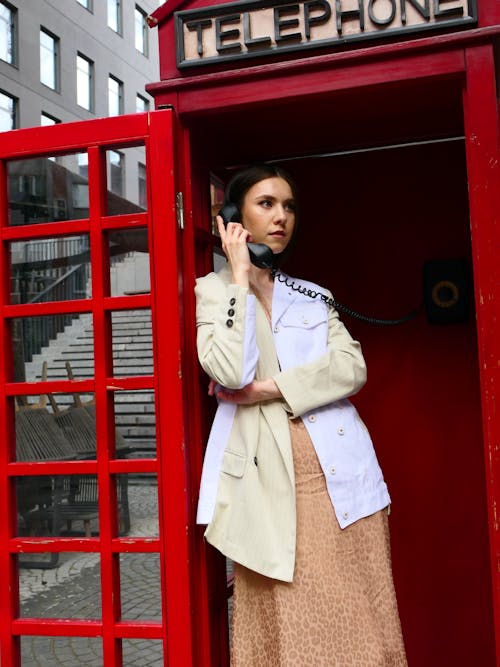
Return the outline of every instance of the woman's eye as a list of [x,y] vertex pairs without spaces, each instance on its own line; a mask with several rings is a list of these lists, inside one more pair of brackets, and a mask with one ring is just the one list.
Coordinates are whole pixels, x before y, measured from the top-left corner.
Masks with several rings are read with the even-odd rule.
[[262,200],[260,203],[261,206],[268,208],[272,206],[272,202],[269,200]]

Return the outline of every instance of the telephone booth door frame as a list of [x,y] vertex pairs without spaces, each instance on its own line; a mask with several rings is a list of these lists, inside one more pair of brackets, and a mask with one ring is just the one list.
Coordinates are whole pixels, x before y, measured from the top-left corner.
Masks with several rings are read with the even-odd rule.
[[[181,338],[179,295],[178,225],[176,212],[175,119],[171,109],[147,113],[3,133],[0,151],[0,202],[2,251],[0,255],[2,353],[0,363],[0,418],[2,446],[0,456],[0,504],[5,514],[0,526],[0,559],[3,575],[0,583],[1,611],[1,657],[4,667],[18,667],[21,663],[21,637],[28,635],[102,638],[103,664],[107,667],[122,665],[122,640],[139,638],[162,641],[164,664],[192,666],[193,656],[190,563],[188,543],[182,376],[180,364]],[[22,554],[76,552],[101,555],[101,619],[20,618],[18,557]],[[61,392],[95,394],[97,450],[92,460],[17,461],[14,404],[18,397]],[[61,313],[89,313],[93,320],[94,376],[89,379],[14,382],[11,325],[13,318],[41,317]],[[70,154],[82,151],[88,154],[89,214],[83,219],[9,226],[8,161]],[[67,301],[15,304],[11,302],[10,243],[31,239],[58,238],[79,234],[89,235],[92,297]],[[84,474],[97,476],[99,507],[99,535],[89,537],[55,536],[33,537],[19,534],[16,510],[16,478]],[[156,456],[152,458],[118,458],[115,448],[114,394],[119,391],[154,390],[156,408]],[[121,618],[120,587],[120,554],[157,553],[160,559],[162,620],[129,621]],[[147,210],[123,215],[107,215],[105,150],[140,146],[145,146],[147,173]],[[150,310],[152,318],[154,373],[131,377],[114,377],[111,312],[129,310]],[[108,232],[122,230],[147,230],[151,271],[151,293],[111,297]],[[132,473],[146,473],[158,476],[159,534],[142,537],[118,535],[116,477]]]
[[[500,501],[500,457],[497,444],[500,440],[500,428],[495,399],[500,387],[500,334],[498,328],[499,269],[497,255],[500,242],[498,217],[500,206],[499,169],[500,162],[498,118],[493,45],[475,34],[469,43],[462,44],[460,36],[428,38],[423,45],[404,44],[398,54],[391,53],[390,45],[377,48],[379,59],[371,61],[366,52],[319,56],[288,63],[285,77],[282,63],[266,63],[243,70],[211,72],[209,77],[193,75],[160,82],[149,87],[159,109],[164,104],[174,104],[187,137],[191,123],[203,126],[203,120],[220,111],[224,113],[254,108],[261,109],[273,99],[277,90],[292,100],[317,94],[369,90],[389,82],[393,86],[406,81],[420,81],[423,90],[427,81],[455,81],[462,90],[462,106],[466,154],[476,310],[483,427],[483,436],[493,604],[497,653],[496,664],[500,667],[498,640],[500,636],[500,538],[495,509]],[[206,157],[201,165],[197,164],[191,173],[191,210],[194,230],[184,236],[184,248],[196,245],[198,275],[211,269],[207,260],[214,242],[207,229],[196,220],[207,218],[210,207],[205,191],[207,187]],[[329,62],[336,65],[334,78],[327,75]],[[215,586],[216,597],[223,597],[223,586]],[[188,270],[186,274],[186,290],[192,278]],[[449,48],[431,49],[443,45],[443,39]],[[185,302],[187,308],[192,297],[187,296]]]

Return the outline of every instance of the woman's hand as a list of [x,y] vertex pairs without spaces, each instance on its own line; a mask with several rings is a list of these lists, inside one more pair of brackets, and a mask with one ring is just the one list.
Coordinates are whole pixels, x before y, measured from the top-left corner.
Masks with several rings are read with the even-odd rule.
[[217,216],[216,219],[223,249],[231,268],[233,277],[233,282],[244,287],[248,287],[249,283],[248,275],[250,270],[251,264],[247,244],[251,239],[250,235],[242,224],[229,222],[225,227],[221,216]]
[[233,403],[243,405],[250,405],[261,402],[282,398],[282,395],[272,377],[264,380],[255,380],[241,389],[236,390],[232,390],[221,387],[216,391],[217,383],[213,380],[210,381],[208,391],[209,395],[216,395],[218,399],[229,403]]

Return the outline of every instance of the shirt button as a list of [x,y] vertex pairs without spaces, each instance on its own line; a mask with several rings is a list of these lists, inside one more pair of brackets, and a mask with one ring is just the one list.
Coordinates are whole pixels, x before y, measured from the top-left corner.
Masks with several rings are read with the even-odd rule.
[[344,435],[345,432],[344,427],[339,427],[337,431],[339,435]]
[[235,305],[236,301],[237,300],[233,297],[234,298],[231,298],[229,302],[231,306]]
[[234,309],[230,308],[227,313],[230,317],[234,316],[235,312]]
[[349,515],[348,512],[344,512],[343,514],[343,518],[346,519],[347,519]]
[[279,330],[279,326],[277,325],[275,325],[274,330],[274,331],[276,334]]
[[330,472],[333,476],[336,472],[335,466],[331,466],[330,468]]
[[228,319],[226,322],[227,327],[231,328],[233,325],[233,321],[232,319]]
[[307,320],[304,316],[302,319],[304,324],[307,325],[309,323],[308,318]]
[[312,423],[316,421],[316,417],[315,415],[311,415],[308,417],[308,421]]

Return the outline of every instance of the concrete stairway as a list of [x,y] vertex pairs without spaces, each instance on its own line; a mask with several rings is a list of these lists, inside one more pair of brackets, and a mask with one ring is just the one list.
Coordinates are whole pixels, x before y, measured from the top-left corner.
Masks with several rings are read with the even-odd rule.
[[[69,361],[75,379],[91,378],[94,374],[93,330],[91,314],[82,314],[74,319],[71,324],[25,366],[27,381],[41,380],[43,362],[47,361],[47,380],[67,379],[66,361]],[[150,310],[136,310],[134,311],[115,311],[112,316],[113,376],[118,377],[148,375],[153,373],[151,316]],[[115,392],[115,414],[116,426],[130,447],[127,457],[150,457],[155,455],[156,447],[155,424],[155,407],[153,390],[139,391]],[[72,403],[73,399],[72,395],[56,395],[57,402],[61,408]],[[81,395],[82,402],[93,400],[93,395]]]

